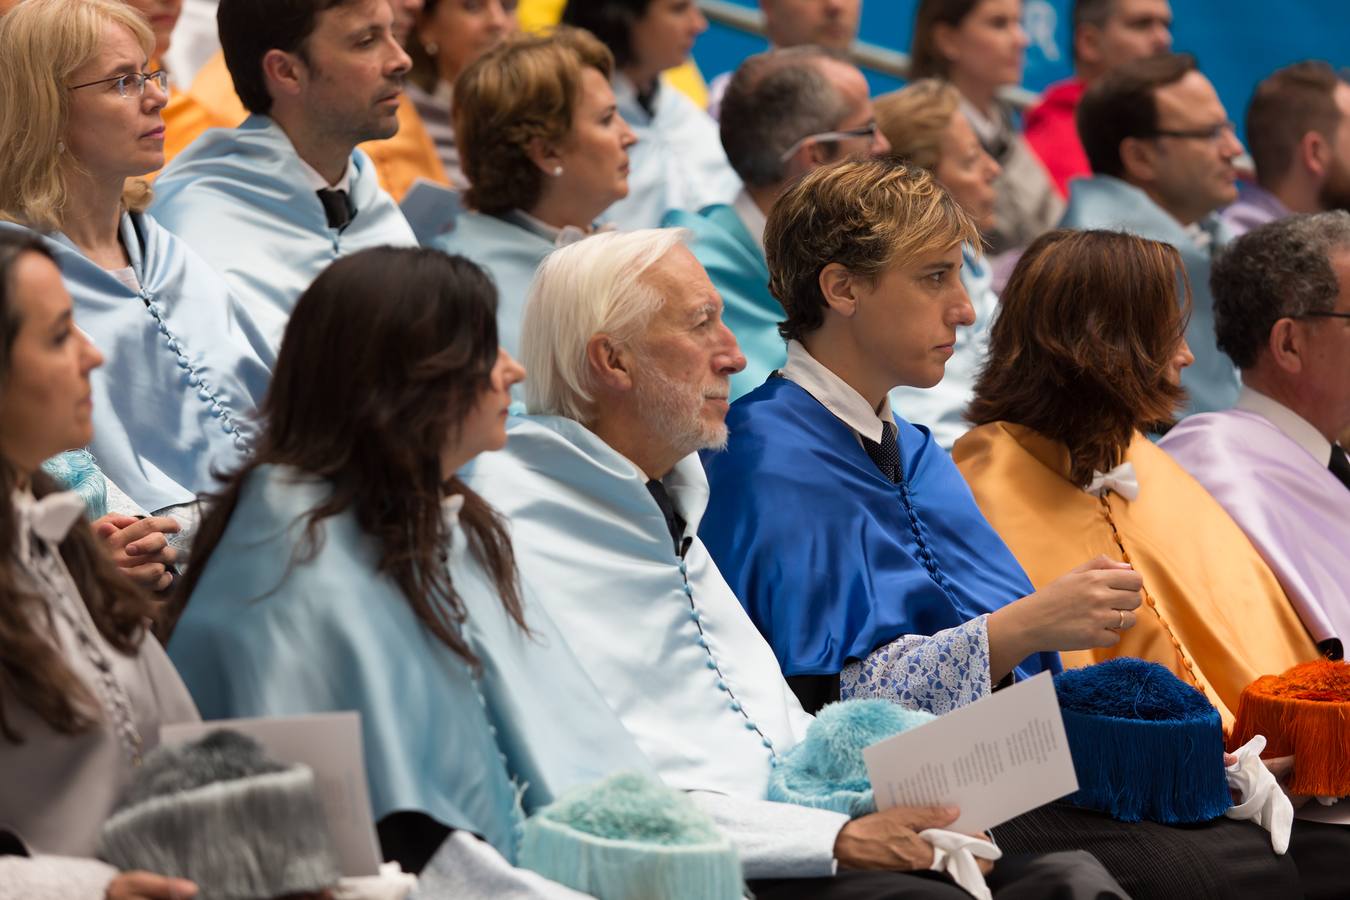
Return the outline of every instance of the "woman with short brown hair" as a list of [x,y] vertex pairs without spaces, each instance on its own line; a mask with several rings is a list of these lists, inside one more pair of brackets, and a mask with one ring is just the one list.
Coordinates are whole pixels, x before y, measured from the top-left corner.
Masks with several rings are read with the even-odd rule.
[[1066,666],[1084,665],[1117,656],[1133,656],[1159,662],[1205,693],[1230,727],[1241,690],[1258,677],[1316,657],[1318,652],[1272,573],[1237,526],[1205,490],[1147,438],[1145,433],[1170,423],[1184,398],[1179,371],[1193,360],[1184,336],[1190,301],[1179,256],[1172,246],[1120,233],[1052,231],[1032,244],[1019,262],[1003,294],[968,417],[978,426],[957,443],[952,454],[981,508],[1038,588],[1061,572],[1066,561],[1098,554],[1130,563],[1143,578],[1145,605],[1115,647],[1061,654]]
[[464,169],[471,184],[464,198],[471,211],[458,216],[453,231],[432,241],[437,248],[470,258],[491,273],[499,291],[498,332],[503,348],[516,355],[525,297],[536,268],[554,247],[592,231],[596,220],[610,205],[628,194],[628,149],[636,140],[617,108],[610,82],[614,59],[604,45],[585,31],[563,27],[548,36],[517,37],[485,55],[463,73],[455,88],[455,118]]

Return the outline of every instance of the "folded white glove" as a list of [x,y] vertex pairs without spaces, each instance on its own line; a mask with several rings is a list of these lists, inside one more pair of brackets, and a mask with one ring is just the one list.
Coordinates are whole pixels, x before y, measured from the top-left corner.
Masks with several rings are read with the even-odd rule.
[[1253,820],[1270,832],[1272,846],[1276,854],[1283,855],[1288,848],[1293,818],[1293,807],[1289,798],[1280,787],[1274,775],[1261,760],[1260,754],[1267,744],[1265,736],[1257,735],[1235,752],[1236,762],[1226,768],[1227,781],[1230,788],[1238,792],[1243,801],[1226,812],[1227,817],[1238,820]]
[[918,835],[933,846],[934,860],[929,869],[947,873],[956,884],[979,900],[992,900],[992,895],[977,862],[977,858],[993,861],[1001,858],[1002,851],[990,841],[968,835],[936,828],[920,831]]
[[379,874],[375,876],[351,877],[343,878],[332,892],[333,900],[405,900],[417,886],[418,882],[416,875],[404,873],[397,862],[388,862],[381,865]]

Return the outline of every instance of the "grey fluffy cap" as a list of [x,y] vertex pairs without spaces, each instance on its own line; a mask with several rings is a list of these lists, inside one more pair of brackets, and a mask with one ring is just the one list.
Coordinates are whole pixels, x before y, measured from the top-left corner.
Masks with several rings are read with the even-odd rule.
[[146,756],[117,809],[103,826],[98,855],[121,870],[141,870],[193,880],[200,888],[199,900],[256,900],[324,890],[341,878],[311,769],[302,765],[286,765],[269,758],[255,741],[239,733],[221,729],[192,744],[158,748]]

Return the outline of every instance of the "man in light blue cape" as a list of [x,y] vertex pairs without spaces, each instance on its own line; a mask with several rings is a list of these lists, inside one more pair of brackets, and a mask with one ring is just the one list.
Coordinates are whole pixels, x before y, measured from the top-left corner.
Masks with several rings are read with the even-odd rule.
[[[921,838],[908,855],[894,842],[942,820],[930,810],[895,809],[852,820],[830,811],[765,801],[769,775],[780,756],[801,741],[810,722],[780,672],[772,651],[751,623],[697,536],[709,489],[695,450],[724,440],[729,376],[744,365],[735,340],[720,318],[721,302],[677,230],[596,235],[555,252],[542,265],[527,304],[522,344],[528,370],[527,404],[539,413],[512,421],[506,451],[477,458],[467,479],[471,486],[508,517],[523,583],[534,590],[594,683],[669,785],[690,792],[736,843],[750,885],[758,897],[948,896],[952,885],[900,873],[929,865]],[[1098,871],[1094,864],[1079,858],[1037,876],[1061,884]],[[859,847],[876,850],[867,867],[902,871],[836,873],[836,867],[859,866]],[[991,877],[1018,877],[1015,864]]]
[[[221,41],[236,91],[252,115],[237,129],[211,129],[177,157],[157,180],[153,214],[219,270],[277,348],[293,304],[313,279],[336,258],[376,245],[416,245],[416,239],[398,207],[380,187],[373,163],[355,146],[364,141],[391,137],[397,130],[397,107],[409,60],[392,34],[389,3],[376,0],[330,5],[313,0],[296,0],[304,14],[280,15],[269,0],[221,0],[218,17]],[[359,45],[350,36],[364,34]]]
[[1219,344],[1242,370],[1243,387],[1235,409],[1186,418],[1163,438],[1159,445],[1206,488],[1240,526],[1275,573],[1309,633],[1328,656],[1341,659],[1350,636],[1350,460],[1336,438],[1350,427],[1350,248],[1350,214],[1341,211],[1291,217],[1256,228],[1234,242],[1216,267],[1212,276]]
[[[267,389],[271,373],[262,360],[269,350],[262,331],[213,268],[146,214],[123,211],[120,232],[137,288],[85,256],[62,234],[47,236],[74,302],[76,323],[105,355],[105,365],[92,372],[94,439],[90,447],[105,475],[145,512],[155,512],[194,502],[198,493],[216,489],[214,472],[234,468],[250,448],[257,431],[251,418]],[[0,230],[27,230],[12,223],[0,223]]]
[[1083,97],[1077,113],[1079,131],[1094,177],[1071,181],[1068,206],[1060,226],[1069,228],[1122,230],[1173,245],[1181,255],[1194,298],[1186,338],[1196,361],[1181,374],[1193,412],[1229,409],[1237,399],[1237,371],[1215,342],[1213,303],[1209,291],[1210,264],[1232,235],[1216,212],[1237,198],[1233,160],[1243,152],[1217,93],[1189,55],[1169,54],[1128,62],[1092,86]]

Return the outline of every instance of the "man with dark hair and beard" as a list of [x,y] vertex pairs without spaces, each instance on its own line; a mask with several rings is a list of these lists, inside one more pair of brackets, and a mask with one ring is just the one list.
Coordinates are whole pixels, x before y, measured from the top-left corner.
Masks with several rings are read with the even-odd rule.
[[398,112],[410,59],[399,44],[389,0],[221,0],[217,17],[224,56],[238,96],[251,114],[237,129],[211,129],[175,159],[156,181],[153,215],[216,268],[265,331],[263,337],[275,351],[294,303],[317,275],[338,258],[378,245],[411,246],[417,242],[402,213],[381,186],[373,163],[357,144],[391,137],[399,130]]
[[1313,213],[1339,209],[1350,210],[1350,85],[1328,62],[1302,61],[1276,71],[1257,86],[1246,112],[1247,143],[1256,168],[1256,182],[1241,186],[1239,199],[1222,214],[1235,236],[1295,213]]

